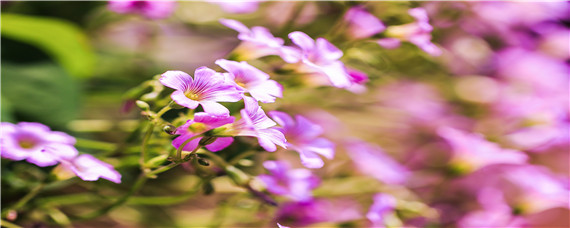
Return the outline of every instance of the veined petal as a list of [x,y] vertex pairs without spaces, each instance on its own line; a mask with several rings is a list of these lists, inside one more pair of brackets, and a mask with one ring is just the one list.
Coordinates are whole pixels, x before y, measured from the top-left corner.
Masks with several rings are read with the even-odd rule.
[[213,152],[216,152],[226,148],[227,147],[232,144],[234,140],[233,137],[219,137],[212,143],[205,146],[207,149]]
[[191,76],[184,72],[180,71],[167,71],[161,75],[161,77],[159,80],[162,84],[168,87],[178,90],[184,91],[188,89],[189,87],[193,82],[193,80]]
[[282,97],[282,86],[277,82],[273,80],[267,80],[248,89],[248,90],[252,97],[253,97],[259,101],[265,103],[271,103],[275,101],[276,97]]
[[258,131],[258,141],[261,147],[270,152],[272,152],[276,150],[276,145],[278,145],[283,148],[286,148],[286,140],[282,132],[279,131],[275,129],[262,129]]
[[176,103],[180,105],[191,109],[195,109],[199,104],[199,102],[188,98],[184,93],[184,92],[180,90],[175,90],[171,95],[172,100],[176,102]]
[[316,49],[318,54],[320,58],[325,59],[328,61],[332,61],[337,60],[343,56],[343,52],[327,40],[323,38],[317,38],[316,41]]
[[[196,135],[190,134],[184,134],[186,135],[181,135],[173,140],[172,143],[173,146],[178,149],[181,145],[189,139]],[[198,138],[192,140],[184,146],[183,151],[193,151],[198,145],[202,137],[198,137]]]
[[315,138],[323,133],[323,128],[319,125],[315,124],[304,117],[299,115],[295,116],[296,121],[296,125],[292,125],[288,127],[294,126],[296,132],[304,138],[309,139],[311,139]]
[[202,105],[202,106],[205,112],[214,115],[228,116],[230,113],[230,111],[224,106],[216,102],[212,101],[203,101],[199,103]]
[[[345,68],[343,63],[339,61],[335,61],[327,65],[321,66],[317,66],[313,64],[309,64],[307,65],[312,65],[322,72],[323,74],[327,76],[329,80],[335,87],[344,88],[349,87],[351,84],[349,77],[350,78]],[[304,61],[305,64],[309,63],[306,61]]]
[[194,113],[194,122],[197,122],[202,123],[207,125],[209,129],[211,129],[219,127],[224,125],[227,124],[233,123],[235,119],[235,117],[231,116],[227,116],[213,115],[209,113],[204,112]]
[[323,167],[324,165],[324,161],[315,153],[311,151],[299,150],[301,151],[298,151],[300,155],[301,162],[305,167],[314,169]]

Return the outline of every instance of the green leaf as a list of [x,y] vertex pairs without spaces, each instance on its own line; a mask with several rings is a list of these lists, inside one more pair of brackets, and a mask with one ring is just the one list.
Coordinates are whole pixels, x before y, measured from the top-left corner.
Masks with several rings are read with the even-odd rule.
[[69,74],[79,77],[87,77],[93,74],[95,63],[95,55],[92,50],[87,38],[80,28],[69,22],[53,18],[30,16],[6,13],[1,13],[1,34],[6,37],[34,45],[43,50],[55,59],[66,69]]
[[18,115],[29,121],[36,121],[53,126],[62,127],[77,116],[79,109],[79,92],[76,83],[57,65],[50,63],[33,64],[23,65],[16,65],[3,62],[1,69],[1,83],[2,101],[7,100],[13,112]]

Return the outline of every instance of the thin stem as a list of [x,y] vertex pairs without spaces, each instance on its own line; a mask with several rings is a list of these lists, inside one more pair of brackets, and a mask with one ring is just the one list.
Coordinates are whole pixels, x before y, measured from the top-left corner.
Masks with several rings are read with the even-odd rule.
[[[199,145],[189,154],[183,159],[180,159],[165,166],[163,166],[147,173],[147,177],[152,177],[156,175],[157,174],[164,172],[173,168],[186,161],[190,160],[192,154],[195,154],[202,146]],[[182,147],[184,144],[181,146]]]
[[231,165],[227,162],[221,157],[212,152],[205,150],[204,149],[201,153],[208,155],[208,157],[214,161],[217,165],[223,168],[224,168]]
[[251,150],[244,153],[240,154],[231,160],[230,159],[229,164],[234,165],[238,163],[241,160],[252,155],[257,153],[257,151],[253,150]]
[[16,211],[22,207],[29,201],[33,198],[38,194],[39,194],[46,184],[45,183],[41,183],[34,188],[23,197],[15,204],[13,206],[6,209],[2,212],[2,217],[6,217],[7,214],[12,210],[16,210]]
[[1,221],[0,219],[0,224],[2,227],[11,228],[22,228],[21,226],[14,224],[2,219]]
[[[183,142],[184,143],[180,145],[176,152],[176,161],[180,161],[183,160],[182,157],[182,152],[185,146],[193,140],[197,138],[202,136],[201,134],[192,137]],[[200,149],[200,146],[198,146],[191,154],[196,152],[199,147]]]
[[165,113],[173,108],[170,107],[170,104],[171,103],[173,102],[171,101],[169,104],[169,105],[168,105],[163,108],[158,112],[157,111],[156,117],[159,118]]
[[147,172],[146,163],[145,165],[146,159],[146,154],[147,145],[149,140],[152,135],[155,125],[154,123],[151,123],[143,139],[141,150],[141,157],[140,155],[139,163],[141,170],[145,173]]

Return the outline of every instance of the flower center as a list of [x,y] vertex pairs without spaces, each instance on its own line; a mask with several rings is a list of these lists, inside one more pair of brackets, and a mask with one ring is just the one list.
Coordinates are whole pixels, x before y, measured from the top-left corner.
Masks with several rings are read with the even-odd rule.
[[188,91],[184,93],[185,96],[192,100],[197,100],[199,99],[199,95],[191,91]]
[[192,124],[188,127],[188,131],[195,133],[202,132],[206,131],[207,130],[207,126],[206,125],[202,123],[197,122]]
[[36,143],[34,140],[28,139],[22,139],[18,141],[19,146],[24,149],[30,149],[34,147],[35,147]]

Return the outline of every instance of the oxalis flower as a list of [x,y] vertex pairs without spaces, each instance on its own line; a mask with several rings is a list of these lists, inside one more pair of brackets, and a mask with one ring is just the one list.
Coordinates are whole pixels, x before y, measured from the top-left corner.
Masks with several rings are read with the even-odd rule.
[[172,93],[171,97],[177,104],[194,110],[198,105],[202,105],[205,112],[215,115],[229,115],[229,111],[226,107],[216,102],[235,102],[241,100],[241,92],[237,91],[234,85],[225,81],[223,75],[212,70],[206,67],[201,67],[195,70],[194,78],[182,71],[168,71],[162,74],[162,77],[158,80],[165,86],[175,89],[175,92]]
[[289,63],[301,63],[298,69],[300,72],[316,74],[316,76],[326,76],[332,85],[336,87],[343,88],[349,87],[352,83],[343,63],[339,60],[343,54],[341,50],[336,47],[324,38],[317,38],[316,41],[303,32],[296,31],[289,34],[289,37],[299,48],[291,47],[283,47],[283,55],[282,56],[283,60]]
[[367,219],[371,221],[373,227],[382,227],[386,226],[385,221],[389,216],[394,217],[394,214],[397,202],[396,198],[392,196],[387,194],[380,193],[373,196],[374,203],[371,206],[367,214],[366,215]]
[[279,161],[264,161],[263,166],[272,173],[269,175],[260,175],[259,178],[266,186],[267,190],[273,194],[284,196],[296,201],[307,201],[312,200],[312,190],[318,186],[320,182],[319,178],[306,169],[291,169],[287,163]]
[[87,154],[83,154],[71,159],[61,160],[61,166],[62,170],[75,173],[78,177],[85,181],[95,181],[101,178],[106,179],[115,183],[121,183],[121,174],[114,169],[111,165],[99,160],[91,155]]
[[269,79],[269,75],[245,62],[239,62],[221,59],[214,62],[228,72],[225,75],[228,81],[235,82],[236,87],[241,91],[249,92],[252,97],[259,101],[266,103],[270,103],[275,102],[276,97],[282,97],[282,86],[275,81]]
[[279,130],[272,128],[277,124],[267,117],[267,116],[256,100],[250,97],[244,97],[245,108],[240,111],[241,119],[228,126],[217,134],[233,136],[247,136],[256,137],[261,147],[268,151],[272,152],[276,150],[278,145],[283,148],[286,148],[286,140],[283,134]]
[[358,170],[365,174],[373,177],[387,184],[403,184],[411,174],[405,167],[389,156],[378,146],[370,144],[366,142],[358,140],[354,140],[346,143],[346,149],[350,158],[352,159]]
[[268,114],[283,127],[277,129],[282,132],[287,140],[287,148],[296,151],[300,154],[300,158],[303,165],[308,168],[321,168],[324,164],[323,160],[320,158],[319,154],[329,159],[333,158],[335,152],[333,143],[324,138],[318,137],[323,134],[323,130],[321,126],[313,123],[304,117],[299,115],[295,116],[295,120],[285,113],[277,111],[273,111]]
[[220,19],[220,23],[227,27],[239,32],[238,39],[244,41],[234,52],[244,59],[252,59],[270,55],[283,55],[282,47],[284,43],[283,39],[273,36],[267,27],[255,26],[250,29],[242,23],[238,21],[229,19]]
[[15,124],[3,122],[1,125],[1,157],[13,160],[25,160],[41,167],[49,166],[57,164],[61,159],[71,159],[77,156],[78,152],[73,146],[76,142],[75,138],[65,133],[56,131],[52,131],[46,126],[40,123],[22,122]]
[[149,19],[160,19],[169,17],[175,9],[176,1],[133,1],[117,0],[115,1],[109,1],[108,9],[117,13],[125,14],[128,13],[135,13],[140,14]]
[[[232,116],[224,116],[214,115],[207,113],[201,112],[196,114],[195,112],[193,120],[189,120],[184,124],[182,126],[178,127],[175,133],[181,135],[173,140],[172,145],[178,149],[184,143],[191,138],[201,134],[209,130],[228,124],[233,123],[235,118]],[[205,146],[208,150],[213,151],[218,151],[224,149],[232,143],[234,139],[231,137],[216,137],[213,142]],[[185,151],[193,151],[198,145],[200,141],[203,137],[197,137],[185,145],[183,149]]]

